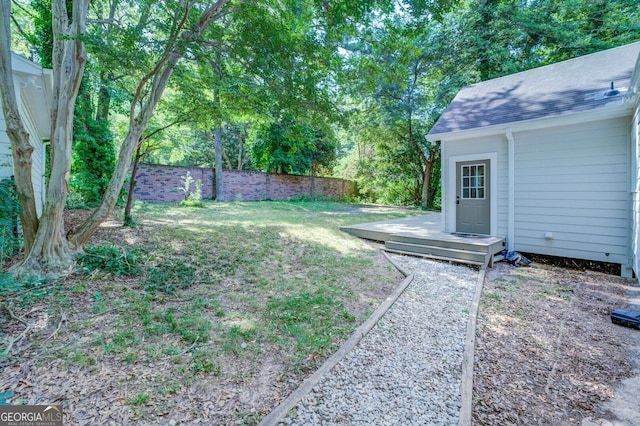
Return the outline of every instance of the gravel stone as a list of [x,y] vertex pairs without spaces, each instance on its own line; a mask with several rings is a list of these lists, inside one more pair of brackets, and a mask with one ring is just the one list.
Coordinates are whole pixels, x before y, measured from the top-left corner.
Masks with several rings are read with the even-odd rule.
[[323,376],[320,381],[298,404],[280,424],[353,425],[457,425],[461,403],[461,369],[468,316],[479,271],[466,266],[399,255],[390,255],[393,261],[414,276],[414,280],[376,325],[334,368]]

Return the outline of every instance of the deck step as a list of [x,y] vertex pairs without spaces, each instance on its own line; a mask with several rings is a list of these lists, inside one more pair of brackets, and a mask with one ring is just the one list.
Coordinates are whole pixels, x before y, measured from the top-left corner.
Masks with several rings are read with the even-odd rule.
[[459,248],[450,248],[439,246],[420,244],[416,244],[397,241],[385,241],[385,247],[392,250],[398,250],[410,253],[414,253],[423,255],[434,256],[450,259],[456,259],[465,262],[474,262],[484,264],[488,261],[489,254],[485,252],[473,250],[466,250]]
[[340,230],[356,237],[376,241],[380,241],[384,242],[390,238],[390,234],[387,232],[374,230],[360,229],[352,227],[339,227]]
[[432,259],[460,263],[482,267],[486,266],[484,261],[480,262],[455,258],[443,256],[438,256],[420,253],[392,249],[386,248],[381,249],[387,252],[405,255],[417,256],[429,259]]
[[431,238],[419,236],[399,235],[393,234],[385,241],[390,241],[421,245],[435,246],[452,249],[468,250],[486,253],[492,250],[494,244],[501,241],[499,239],[485,238],[466,238],[447,235],[447,238]]

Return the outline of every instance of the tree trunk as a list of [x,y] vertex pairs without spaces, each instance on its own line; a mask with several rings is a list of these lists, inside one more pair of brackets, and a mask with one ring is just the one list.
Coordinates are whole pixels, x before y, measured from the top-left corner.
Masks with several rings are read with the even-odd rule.
[[222,151],[223,158],[226,164],[228,169],[233,169],[230,159],[226,151],[223,146]]
[[116,203],[123,185],[128,173],[129,164],[137,145],[151,115],[147,118],[142,120],[138,125],[131,127],[121,146],[117,164],[109,184],[100,205],[94,210],[90,216],[70,237],[70,242],[76,246],[82,246],[88,239],[99,225],[108,217]]
[[[154,68],[139,84],[131,105],[129,132],[122,143],[114,172],[101,203],[91,215],[73,234],[70,238],[70,242],[76,246],[80,246],[84,244],[96,229],[110,214],[116,202],[127,175],[132,156],[144,132],[167,85],[175,66],[182,57],[185,46],[183,43],[173,44],[175,40],[180,38],[184,41],[193,41],[197,40],[210,23],[219,17],[222,9],[229,0],[219,0],[214,4],[203,11],[196,27],[191,30],[178,31],[174,33],[176,39],[168,41],[168,47],[173,45],[173,49],[167,51]],[[191,5],[185,11],[178,25],[181,30],[187,21],[187,17]],[[145,100],[141,101],[143,94],[147,95]]]
[[440,146],[437,142],[436,145],[429,148],[429,157],[424,156],[427,160],[424,164],[424,175],[422,192],[421,203],[421,207],[426,208],[433,207],[433,198],[436,191],[432,190],[432,175],[434,166],[440,157]]
[[129,185],[127,200],[124,211],[124,225],[128,226],[133,224],[133,219],[131,215],[131,211],[133,203],[134,192],[135,186],[137,182],[136,179],[140,161],[143,155],[141,152],[141,148],[142,144],[140,143],[137,147],[133,163]]
[[14,267],[14,271],[20,272],[61,274],[67,272],[73,263],[72,255],[75,247],[70,246],[65,236],[63,216],[67,193],[71,162],[73,119],[76,100],[86,61],[86,54],[82,38],[85,31],[85,23],[89,0],[77,0],[72,2],[72,18],[70,24],[66,1],[61,0],[52,1],[54,42],[53,59],[53,95],[52,118],[51,157],[52,169],[42,214],[34,243],[24,260]]
[[6,131],[11,142],[15,183],[20,205],[20,217],[24,238],[25,250],[30,250],[33,244],[39,224],[36,210],[35,195],[33,190],[32,173],[32,160],[31,156],[34,149],[29,142],[29,135],[23,125],[18,109],[12,71],[10,17],[11,0],[3,0],[0,4],[2,15],[0,19],[0,94],[6,125]]
[[[43,272],[59,275],[65,273],[73,264],[73,255],[88,239],[100,223],[107,218],[115,204],[127,174],[132,156],[165,88],[176,64],[186,50],[185,43],[174,43],[178,39],[187,42],[196,42],[210,22],[222,16],[221,11],[228,0],[219,0],[203,11],[195,28],[188,30],[183,29],[192,5],[188,4],[183,13],[176,13],[176,18],[180,18],[173,39],[167,40],[167,50],[155,67],[140,83],[131,104],[129,131],[122,144],[114,172],[100,205],[80,228],[67,239],[64,232],[63,214],[68,188],[72,151],[72,130],[74,107],[86,60],[86,55],[83,42],[89,0],[52,0],[53,42],[53,100],[52,111],[51,162],[52,166],[45,204],[33,245],[24,260],[13,268],[14,272]],[[10,54],[10,26],[2,32],[7,39],[0,49],[5,58]],[[5,24],[10,16],[10,0],[0,0]],[[67,11],[67,5],[72,5],[71,19]],[[29,216],[36,218],[35,212]]]
[[424,170],[422,191],[421,202],[421,208],[425,208],[429,207],[430,197],[430,193],[429,189],[431,184],[431,179],[432,169],[433,163],[430,161],[425,164]]
[[215,148],[216,156],[215,171],[216,201],[225,201],[224,196],[224,184],[223,180],[222,157],[222,126],[220,126],[216,129],[215,136]]

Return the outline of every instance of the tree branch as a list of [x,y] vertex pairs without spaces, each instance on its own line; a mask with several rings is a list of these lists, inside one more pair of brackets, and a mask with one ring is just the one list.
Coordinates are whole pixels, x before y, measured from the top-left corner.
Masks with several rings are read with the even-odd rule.
[[7,304],[3,303],[0,306],[2,308],[9,314],[10,318],[11,318],[25,325],[28,325],[27,321],[21,318],[16,316],[12,310]]
[[88,19],[86,24],[103,24],[112,25],[121,28],[122,26],[119,20],[113,19]]
[[24,40],[29,40],[30,38],[25,32],[20,25],[13,15],[11,15],[11,19],[19,33],[26,39]]
[[[176,28],[172,33],[167,43],[164,53],[153,69],[146,75],[142,78],[137,88],[131,103],[130,112],[130,126],[134,126],[137,116],[135,113],[135,109],[143,91],[149,81],[153,78],[154,82],[153,86],[155,86],[156,78],[172,55],[175,54],[174,49],[178,33],[184,26],[189,15],[190,7],[189,3],[186,3],[184,12]],[[176,17],[178,13],[179,7],[176,11]]]
[[12,0],[12,4],[20,9],[32,19],[36,19],[34,18],[36,17],[33,12],[27,9],[23,6],[18,1]]
[[173,126],[181,123],[186,122],[186,116],[182,116],[180,117],[174,121],[166,125],[159,128],[155,129],[149,133],[141,137],[141,143],[145,141],[155,135]]

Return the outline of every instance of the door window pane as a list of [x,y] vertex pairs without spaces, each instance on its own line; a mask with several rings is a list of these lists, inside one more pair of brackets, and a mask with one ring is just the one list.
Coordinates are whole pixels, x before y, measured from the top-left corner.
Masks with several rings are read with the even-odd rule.
[[462,165],[461,173],[463,177],[461,184],[461,194],[463,199],[485,199],[485,164],[476,164],[474,165]]

